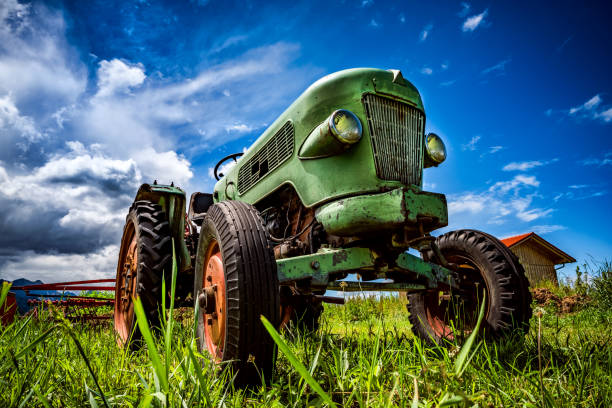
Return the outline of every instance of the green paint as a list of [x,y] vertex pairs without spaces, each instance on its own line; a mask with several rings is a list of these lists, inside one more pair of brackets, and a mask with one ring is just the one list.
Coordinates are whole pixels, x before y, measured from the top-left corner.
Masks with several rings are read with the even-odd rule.
[[[292,184],[306,208],[343,197],[355,195],[380,192],[383,188],[388,190],[403,187],[402,182],[381,180],[376,176],[370,139],[370,135],[362,100],[363,94],[376,93],[378,89],[388,97],[401,100],[423,111],[421,98],[416,88],[409,82],[397,77],[394,84],[394,72],[370,68],[345,70],[326,76],[313,84],[257,139],[240,160],[215,186],[219,201],[226,199],[225,192],[227,182],[237,183],[240,166],[258,153],[265,144],[289,121],[293,122],[295,137],[295,147],[291,158],[259,180],[257,184],[243,194],[236,194],[235,199],[254,204],[284,184]],[[304,160],[298,158],[299,151],[307,137],[337,109],[346,109],[357,115],[363,127],[362,139],[342,153],[323,158]]]
[[351,236],[370,231],[380,231],[401,229],[405,224],[417,222],[417,217],[429,217],[437,219],[440,226],[447,226],[447,209],[444,195],[420,191],[416,188],[405,187],[384,193],[355,196],[338,200],[320,207],[316,212],[316,218],[325,228],[328,233],[341,236]]
[[396,263],[399,268],[412,272],[427,279],[430,287],[436,287],[439,282],[452,283],[451,278],[451,272],[450,270],[439,265],[427,262],[418,257],[408,253],[402,253],[397,258]]
[[371,250],[366,248],[349,248],[345,249],[321,249],[317,253],[313,254],[277,260],[279,284],[306,279],[311,279],[311,286],[326,286],[331,275],[340,272],[353,271],[365,268],[373,268],[375,256]]

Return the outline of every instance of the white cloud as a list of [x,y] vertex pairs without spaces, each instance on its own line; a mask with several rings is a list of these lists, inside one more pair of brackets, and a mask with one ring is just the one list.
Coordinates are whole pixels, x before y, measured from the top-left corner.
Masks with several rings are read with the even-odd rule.
[[476,146],[481,137],[480,135],[474,135],[467,144],[463,144],[462,146],[462,150],[466,151],[464,150],[474,151],[476,150]]
[[449,202],[448,206],[450,214],[454,214],[464,212],[469,212],[475,214],[479,213],[484,210],[485,206],[488,201],[486,197],[478,194],[467,193],[463,195],[454,197]]
[[97,84],[99,89],[97,95],[99,97],[105,97],[120,92],[129,91],[131,88],[139,86],[143,83],[146,77],[142,64],[130,64],[118,59],[112,59],[111,61],[103,60],[99,63],[99,67],[97,72],[98,80]]
[[571,117],[582,119],[590,119],[595,120],[599,119],[606,123],[612,122],[612,108],[605,106],[600,109],[603,101],[599,93],[597,94],[582,104],[578,106],[573,107],[567,110],[561,112],[566,113]]
[[484,21],[488,13],[487,9],[482,12],[482,13],[469,17],[463,22],[462,27],[462,31],[466,32],[470,31],[471,32],[477,29]]
[[511,62],[511,59],[506,59],[492,66],[485,69],[481,72],[484,75],[491,73],[494,73],[501,74],[505,73],[505,68],[508,63]]
[[449,203],[449,219],[470,220],[478,225],[483,223],[495,225],[500,225],[513,221],[529,222],[549,216],[555,209],[532,207],[533,199],[538,196],[537,191],[540,183],[534,176],[516,175],[513,179],[495,182],[488,190],[480,192],[467,192],[459,194],[452,194],[448,195]]
[[433,74],[433,70],[431,68],[427,67],[423,67],[420,72],[425,75],[431,75]]
[[234,124],[236,125],[227,126],[226,129],[227,132],[233,132],[246,133],[250,132],[254,130],[254,127],[244,124]]
[[596,117],[601,118],[603,121],[608,122],[612,121],[612,108],[610,108],[608,109],[596,114]]
[[574,115],[579,112],[591,110],[596,107],[602,102],[601,97],[597,94],[587,101],[581,105],[576,107],[570,108],[569,113],[570,115]]
[[443,87],[447,87],[452,85],[457,81],[455,80],[448,80],[450,81],[445,81],[440,83],[440,86]]
[[402,13],[400,13],[399,18],[399,19],[402,24],[405,23],[406,19],[404,14]]
[[489,151],[490,154],[492,154],[496,153],[504,148],[503,146],[490,146]]
[[529,176],[520,174],[522,175],[516,175],[512,180],[504,181],[500,181],[493,184],[489,189],[490,192],[497,192],[506,193],[510,191],[516,192],[522,187],[529,186],[534,187],[538,187],[540,183],[535,176]]
[[551,164],[559,161],[558,157],[547,161],[538,160],[534,161],[514,162],[509,163],[502,168],[503,171],[525,171],[534,168]]
[[611,151],[604,154],[603,157],[599,158],[591,158],[585,159],[580,161],[580,164],[588,166],[592,165],[599,166],[609,165],[612,164],[612,151]]
[[172,182],[176,185],[185,187],[188,184],[194,175],[191,169],[191,163],[183,156],[178,154],[174,151],[159,152],[151,147],[135,152],[132,156],[139,170],[144,175],[143,182],[151,182],[156,179],[163,184],[168,184]]
[[43,6],[35,4],[20,4],[14,0],[0,1],[0,94],[11,93],[18,107],[23,102],[45,98],[48,105],[55,103],[72,103],[86,88],[86,68],[78,61],[78,56],[63,38],[65,30],[65,23],[59,12],[52,12]]
[[376,28],[380,27],[380,25],[375,19],[371,19],[371,22],[370,20],[369,26],[374,27],[372,28]]
[[39,140],[44,136],[36,128],[34,121],[31,117],[21,115],[18,109],[15,105],[10,94],[0,97],[0,130],[5,135],[10,132],[16,132],[18,136],[19,136],[29,143],[31,143]]
[[428,24],[428,25],[424,27],[419,36],[419,38],[420,42],[424,42],[428,37],[430,33],[433,28],[433,26],[432,24]]
[[26,277],[30,280],[40,280],[46,283],[70,280],[68,281],[95,279],[115,278],[118,249],[118,245],[108,245],[90,254],[61,254],[57,253],[41,254],[31,251],[26,251],[18,258],[7,260],[2,269],[2,279],[11,280]]
[[526,222],[530,222],[539,218],[545,217],[550,214],[554,210],[550,209],[545,210],[538,208],[534,209],[523,211],[517,212],[516,217]]
[[544,163],[540,161],[528,161],[524,162],[512,162],[504,166],[502,170],[505,171],[524,171],[540,166],[544,165]]
[[[54,258],[60,266],[64,261],[85,262],[98,254],[98,249],[118,244],[128,208],[140,183],[157,180],[161,183],[172,182],[188,190],[194,178],[190,157],[202,154],[260,128],[274,119],[320,71],[313,67],[293,68],[292,64],[299,55],[300,45],[281,42],[252,49],[219,63],[206,66],[189,78],[147,77],[142,63],[110,57],[100,62],[94,75],[89,75],[86,67],[66,41],[66,26],[61,13],[50,12],[43,4],[22,5],[12,0],[0,2],[0,150],[0,223],[0,276],[23,267],[23,277],[30,267],[19,260],[25,255],[33,259],[44,259],[49,266],[42,273],[53,273]],[[213,186],[206,178],[200,178],[198,188],[204,190]],[[221,48],[240,43],[238,38],[220,44]],[[53,278],[70,278],[64,273],[75,268],[67,268]]]
[[530,229],[534,232],[541,235],[567,229],[567,227],[560,225],[552,224],[554,225],[539,225],[531,226]]

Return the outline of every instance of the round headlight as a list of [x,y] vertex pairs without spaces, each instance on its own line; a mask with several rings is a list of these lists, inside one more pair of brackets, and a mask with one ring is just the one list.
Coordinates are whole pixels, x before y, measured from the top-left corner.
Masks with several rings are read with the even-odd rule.
[[361,123],[355,114],[347,110],[342,109],[334,111],[329,118],[329,127],[332,133],[340,142],[348,144],[353,144],[359,141],[362,135],[362,127]]
[[445,161],[447,154],[445,145],[441,138],[437,134],[433,133],[429,133],[426,137],[426,150],[428,158],[432,162],[435,167]]

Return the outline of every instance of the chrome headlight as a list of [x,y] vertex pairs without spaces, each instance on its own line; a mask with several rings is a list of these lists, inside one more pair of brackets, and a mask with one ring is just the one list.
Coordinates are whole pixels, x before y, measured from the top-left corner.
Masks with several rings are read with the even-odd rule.
[[340,109],[335,111],[314,129],[307,137],[299,150],[298,157],[301,159],[313,159],[327,157],[342,153],[350,148],[360,140],[362,136],[362,126],[358,117],[353,113],[344,109]]
[[426,137],[425,141],[426,153],[425,167],[437,166],[446,160],[447,154],[445,145],[441,138],[437,134],[433,133],[429,133]]
[[331,132],[340,142],[348,144],[353,144],[359,141],[362,135],[362,127],[361,123],[355,114],[347,110],[341,109],[333,112],[329,118],[329,128]]

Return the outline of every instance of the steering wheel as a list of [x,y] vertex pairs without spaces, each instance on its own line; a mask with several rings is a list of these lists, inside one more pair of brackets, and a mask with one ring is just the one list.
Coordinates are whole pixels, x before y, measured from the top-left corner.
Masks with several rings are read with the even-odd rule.
[[237,159],[245,154],[241,152],[242,153],[237,153],[231,154],[221,159],[216,165],[214,169],[214,176],[216,180],[220,180],[224,175],[223,173],[218,173],[218,170],[221,165],[226,161],[230,159],[233,159],[235,163],[239,160]]

